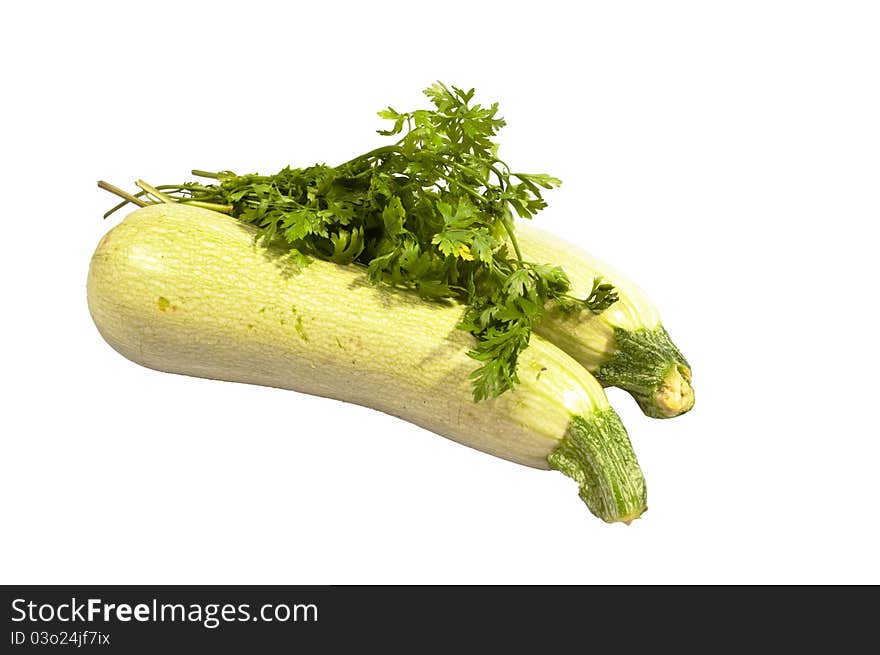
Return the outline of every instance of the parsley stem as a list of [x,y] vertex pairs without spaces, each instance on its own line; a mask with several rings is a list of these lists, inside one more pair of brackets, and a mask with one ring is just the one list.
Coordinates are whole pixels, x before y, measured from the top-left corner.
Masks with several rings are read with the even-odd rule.
[[181,204],[189,205],[206,209],[208,209],[222,213],[231,214],[234,209],[232,205],[224,205],[196,200],[187,200],[183,199],[177,202]]
[[360,161],[372,159],[378,155],[386,154],[399,153],[400,150],[397,144],[393,145],[385,146],[380,147],[358,156],[340,165],[336,166],[336,170],[345,168]]
[[506,182],[506,177],[493,165],[489,165],[489,169],[494,172],[498,180],[498,183],[502,190],[505,190],[507,185]]
[[[129,199],[124,199],[108,211],[103,215],[104,220],[105,219],[129,203]],[[145,195],[145,191],[141,191],[133,194],[135,197],[139,197]]]
[[454,184],[481,202],[485,201],[485,197],[472,188],[464,184],[458,180],[443,173],[438,170],[437,174],[448,182]]
[[523,259],[522,254],[520,250],[519,245],[511,225],[508,224],[508,221],[502,220],[501,222],[513,246],[517,259],[520,268],[524,267],[523,266]]
[[[450,159],[447,163],[458,170],[468,174],[476,179],[480,179],[480,176],[478,172],[454,160]],[[495,168],[491,166],[489,168],[494,171],[499,175],[499,179],[501,179],[501,176]]]
[[136,205],[140,207],[144,207],[151,203],[144,202],[137,197],[105,181],[101,180],[97,183],[98,187],[110,192],[122,198],[126,201]]
[[143,196],[152,195],[163,203],[176,204],[186,204],[229,214],[233,211],[233,206],[190,199],[185,197],[175,198],[164,193],[159,189],[164,189],[180,191],[187,188],[179,185],[161,185],[156,188],[140,179],[136,183],[142,190],[133,195],[107,182],[102,180],[97,183],[99,187],[120,197],[124,200],[103,215],[105,219],[116,211],[129,203],[142,207],[158,203],[141,200]]
[[140,179],[136,181],[136,185],[149,194],[153,196],[162,202],[168,204],[173,204],[175,200],[147,183],[143,180]]
[[191,174],[195,176],[200,177],[212,179],[220,179],[220,174],[197,169],[191,170]]

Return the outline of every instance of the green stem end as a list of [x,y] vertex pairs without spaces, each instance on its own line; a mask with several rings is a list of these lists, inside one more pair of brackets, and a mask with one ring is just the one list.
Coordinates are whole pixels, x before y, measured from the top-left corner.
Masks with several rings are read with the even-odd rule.
[[550,467],[574,479],[579,485],[579,495],[594,515],[607,522],[622,522],[626,524],[639,517],[647,510],[646,484],[625,428],[617,414],[609,407],[587,417],[573,416],[562,442],[548,457]]
[[614,333],[615,354],[593,374],[605,386],[612,386],[624,389],[632,395],[646,415],[655,418],[672,418],[687,412],[694,406],[695,396],[691,381],[691,370],[687,361],[671,340],[662,325],[652,329],[629,331],[617,328]]

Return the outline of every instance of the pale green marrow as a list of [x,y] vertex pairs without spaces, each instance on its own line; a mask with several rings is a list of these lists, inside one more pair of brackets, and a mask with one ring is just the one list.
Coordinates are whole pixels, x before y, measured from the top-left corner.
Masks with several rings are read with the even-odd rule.
[[474,403],[468,376],[476,364],[467,355],[474,338],[456,327],[462,313],[461,305],[426,302],[411,293],[370,284],[362,267],[338,265],[315,259],[307,262],[255,243],[255,230],[225,215],[185,205],[154,205],[134,211],[102,239],[92,259],[88,279],[88,304],[96,325],[107,342],[128,359],[157,370],[200,377],[278,387],[364,405],[398,417],[476,449],[529,467],[559,469],[579,482],[582,497],[595,515],[607,521],[630,521],[646,509],[644,481],[626,432],[607,400],[600,384],[567,354],[536,335],[519,359],[520,386],[496,398]]
[[615,286],[619,300],[598,315],[585,311],[567,313],[552,307],[544,321],[536,328],[536,332],[566,352],[592,372],[603,385],[623,388],[631,393],[645,414],[657,418],[672,418],[690,410],[694,403],[694,391],[691,385],[691,368],[662,325],[658,311],[639,287],[605,263],[560,238],[520,221],[516,229],[517,238],[525,260],[551,263],[562,267],[569,276],[573,295],[583,298],[589,295],[595,278],[601,278]]

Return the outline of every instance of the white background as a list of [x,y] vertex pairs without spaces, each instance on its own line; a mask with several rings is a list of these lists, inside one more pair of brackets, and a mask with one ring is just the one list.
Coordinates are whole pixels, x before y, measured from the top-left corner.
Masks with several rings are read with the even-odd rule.
[[[537,3],[147,3],[16,3],[4,9],[2,122],[2,430],[0,460],[0,583],[878,583],[878,304],[877,227],[880,210],[880,22],[874,2]],[[337,163],[381,143],[375,111],[389,104],[404,110],[425,104],[419,91],[436,79],[475,88],[483,101],[499,100],[509,124],[501,134],[501,155],[520,169],[550,172],[564,179],[538,223],[597,253],[636,280],[661,309],[665,325],[693,364],[698,404],[693,412],[672,422],[645,419],[625,393],[608,392],[631,434],[649,485],[649,512],[630,527],[604,524],[587,513],[570,479],[498,460],[371,410],[288,392],[156,373],[126,361],[103,343],[86,310],[85,281],[89,258],[102,234],[122,217],[100,220],[114,199],[94,186],[100,177],[130,188],[139,176],[156,184],[186,180],[191,168],[273,172],[286,164]]]

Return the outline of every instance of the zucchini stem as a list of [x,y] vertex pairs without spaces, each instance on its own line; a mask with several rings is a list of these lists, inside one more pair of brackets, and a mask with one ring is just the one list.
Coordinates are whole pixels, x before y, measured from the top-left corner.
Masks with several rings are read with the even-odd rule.
[[607,522],[621,522],[628,525],[647,510],[647,497],[645,481],[626,431],[618,415],[609,407],[590,416],[572,416],[563,441],[548,457],[550,467],[574,479],[579,485],[579,495],[594,515]]
[[655,328],[630,331],[615,329],[614,354],[594,375],[604,386],[616,386],[627,390],[635,399],[644,413],[652,418],[672,418],[687,412],[693,407],[695,398],[691,380],[691,370],[685,358],[672,342],[664,328],[659,326]]

